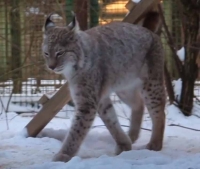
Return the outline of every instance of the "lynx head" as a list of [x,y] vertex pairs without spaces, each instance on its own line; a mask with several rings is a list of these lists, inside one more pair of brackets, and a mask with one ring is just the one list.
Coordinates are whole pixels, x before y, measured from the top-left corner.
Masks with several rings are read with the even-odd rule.
[[47,18],[45,22],[44,29],[44,37],[42,47],[43,56],[44,56],[46,64],[48,69],[52,70],[56,73],[58,74],[62,74],[67,71],[70,71],[77,68],[78,61],[81,54],[81,50],[79,49],[78,40],[78,32],[80,32],[78,22],[74,13],[73,14],[73,19],[71,23],[67,26],[63,27],[59,27],[55,25],[55,24],[51,19],[52,14],[50,14]]

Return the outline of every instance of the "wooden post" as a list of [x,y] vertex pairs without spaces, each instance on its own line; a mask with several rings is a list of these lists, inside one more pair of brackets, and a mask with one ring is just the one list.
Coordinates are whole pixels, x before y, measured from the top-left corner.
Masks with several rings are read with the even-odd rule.
[[50,121],[63,107],[71,99],[70,94],[67,83],[65,83],[50,99],[45,95],[40,99],[40,103],[44,105],[43,106],[42,108],[32,120],[26,126],[29,138],[30,137],[35,137]]

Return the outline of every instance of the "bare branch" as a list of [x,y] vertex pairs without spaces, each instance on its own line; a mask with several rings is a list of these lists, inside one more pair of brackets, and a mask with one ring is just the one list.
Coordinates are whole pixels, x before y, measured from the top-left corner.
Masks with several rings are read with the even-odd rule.
[[[98,125],[90,127],[93,129],[93,128],[102,127],[107,127],[104,125]],[[150,129],[144,128],[140,128],[143,130],[149,131],[153,131]],[[120,126],[125,127],[129,127],[131,126],[125,125],[121,125]]]
[[199,129],[189,128],[191,127],[186,127],[181,125],[175,124],[169,124],[171,125],[167,125],[170,126],[181,127],[182,128],[195,131],[199,131],[200,133],[200,130]]

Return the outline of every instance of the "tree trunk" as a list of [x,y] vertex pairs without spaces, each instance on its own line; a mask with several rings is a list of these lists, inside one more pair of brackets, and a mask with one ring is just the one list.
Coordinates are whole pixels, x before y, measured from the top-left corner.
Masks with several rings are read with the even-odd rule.
[[[11,57],[10,61],[11,65],[11,70],[12,70],[16,70],[13,73],[12,72],[13,88],[13,93],[21,93],[22,88],[22,84],[21,80],[22,76],[22,72],[21,69],[18,69],[21,65],[21,50],[20,52],[21,45],[21,41],[20,22],[20,15],[19,6],[20,0],[12,0],[11,3],[10,17],[11,35],[11,43],[12,41],[11,48]],[[17,49],[16,47],[17,45]]]
[[187,7],[192,7],[187,3],[191,3],[190,1],[186,1],[182,0],[181,2],[182,2],[184,6],[183,25],[183,29],[185,36],[184,42],[185,50],[185,60],[183,68],[182,84],[182,88],[180,101],[179,105],[184,115],[189,116],[191,115],[193,106],[194,90],[195,81],[197,77],[198,73],[198,67],[196,63],[196,59],[198,54],[197,46],[198,48],[197,39],[199,27],[199,10],[195,11],[193,8],[189,8]]
[[75,12],[77,16],[78,22],[79,20],[79,25],[81,29],[82,30],[86,30],[88,27],[88,21],[87,23],[88,15],[87,7],[88,5],[88,0],[75,0]]

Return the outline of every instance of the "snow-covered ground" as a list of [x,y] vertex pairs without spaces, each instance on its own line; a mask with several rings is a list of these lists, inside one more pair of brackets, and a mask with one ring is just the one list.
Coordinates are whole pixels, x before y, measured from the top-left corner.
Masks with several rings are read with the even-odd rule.
[[[73,111],[68,112],[68,119],[58,118],[54,118],[46,127],[43,133],[38,136],[41,138],[25,138],[24,127],[32,118],[24,115],[20,116],[13,112],[7,113],[7,124],[6,122],[4,113],[1,114],[0,119],[0,169],[12,169],[16,168],[21,169],[196,169],[200,168],[200,132],[192,130],[193,129],[200,130],[200,119],[196,116],[187,117],[183,116],[175,106],[171,105],[172,106],[166,106],[166,113],[167,117],[163,151],[158,152],[150,151],[142,148],[149,141],[151,132],[143,129],[151,129],[151,122],[148,113],[145,113],[140,137],[136,143],[132,145],[133,150],[128,152],[124,152],[118,156],[114,156],[114,151],[115,143],[105,127],[99,126],[103,124],[99,117],[96,117],[95,121],[81,148],[76,157],[72,158],[68,163],[56,162],[51,162],[52,157],[59,149],[61,145],[61,142],[53,138],[45,137],[45,133],[53,137],[56,133],[62,139],[70,125],[70,121],[73,115]],[[116,103],[115,108],[119,116],[120,124],[129,126],[129,122],[128,118],[130,110],[124,104]],[[192,129],[186,129],[181,127],[173,126],[171,125],[180,125]],[[196,106],[196,115],[200,109]],[[126,132],[128,127],[123,128]],[[6,130],[8,126],[10,130]]]

